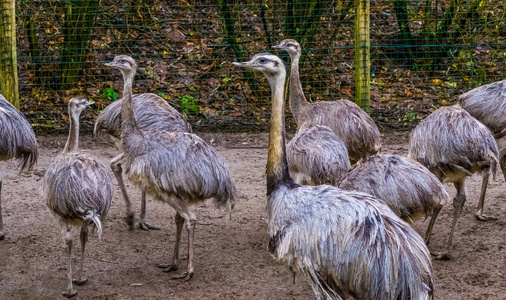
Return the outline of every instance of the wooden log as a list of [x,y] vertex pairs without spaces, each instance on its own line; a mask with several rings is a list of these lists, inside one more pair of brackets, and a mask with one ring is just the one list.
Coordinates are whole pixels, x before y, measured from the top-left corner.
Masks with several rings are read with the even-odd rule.
[[370,0],[355,0],[355,30],[354,34],[355,40],[355,103],[367,112],[370,112],[370,29]]
[[3,95],[10,102],[18,109],[20,108],[18,86],[17,65],[16,42],[15,4],[15,0],[1,0],[0,3],[0,88]]

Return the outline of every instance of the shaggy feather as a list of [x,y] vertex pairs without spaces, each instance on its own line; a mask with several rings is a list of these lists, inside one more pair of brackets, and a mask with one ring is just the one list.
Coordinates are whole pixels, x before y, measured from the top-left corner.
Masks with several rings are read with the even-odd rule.
[[[270,249],[275,258],[287,264],[308,278],[317,298],[323,297],[337,299],[353,296],[357,299],[428,299],[434,288],[430,255],[422,239],[408,224],[401,220],[387,207],[371,196],[357,192],[349,192],[330,186],[323,185],[315,187],[302,186],[294,188],[281,188],[271,195],[268,200],[269,233],[274,246]],[[327,287],[338,287],[331,290]]]
[[310,103],[306,100],[299,77],[299,61],[301,54],[301,48],[297,41],[290,39],[282,41],[279,45],[275,46],[288,52],[291,59],[290,88],[289,105],[299,128],[304,124],[311,125],[325,125],[332,129],[339,138],[343,141],[347,148],[349,157],[352,164],[363,158],[367,157],[376,153],[380,150],[381,144],[379,131],[376,125],[370,116],[357,105],[349,100],[344,100]]
[[38,147],[36,138],[32,128],[28,122],[21,113],[0,94],[0,161],[4,160],[8,160],[13,158],[19,160],[20,164],[21,170],[30,169],[35,165],[38,157]]
[[92,157],[86,154],[72,152],[70,153],[61,153],[52,161],[43,178],[43,194],[47,205],[56,218],[70,224],[81,227],[83,222],[89,223],[94,222],[100,230],[101,224],[96,221],[95,216],[100,220],[104,220],[110,207],[112,199],[112,190],[111,179],[104,166]]
[[410,222],[414,222],[423,216],[427,216],[432,211],[435,206],[441,206],[445,204],[449,201],[449,197],[443,186],[436,176],[418,162],[395,155],[374,155],[358,163],[345,177],[338,187],[349,191],[353,190],[366,193],[384,201],[389,208],[397,215],[404,220]]
[[346,147],[343,142],[329,127],[322,125],[304,125],[298,129],[297,133],[287,145],[287,157],[289,170],[292,177],[299,184],[315,185],[328,184],[337,186],[351,166]]
[[[133,95],[133,104],[135,115],[139,128],[143,131],[149,130],[166,131],[192,132],[191,124],[187,123],[178,111],[171,106],[162,98],[154,94],[148,93],[138,94]],[[121,138],[121,109],[122,99],[119,99],[106,107],[96,119],[94,131],[95,135],[100,136],[107,134],[118,140]]]
[[462,107],[464,109],[485,125],[495,134],[502,132],[506,127],[506,80],[496,82],[478,87],[467,92],[459,96],[459,103]]
[[459,106],[451,106],[440,108],[419,123],[410,135],[410,144],[408,157],[417,161],[424,165],[442,181],[448,181],[453,182],[459,179],[463,179],[471,173],[480,172],[491,172],[495,175],[497,167],[499,152],[497,144],[490,130],[484,125]]

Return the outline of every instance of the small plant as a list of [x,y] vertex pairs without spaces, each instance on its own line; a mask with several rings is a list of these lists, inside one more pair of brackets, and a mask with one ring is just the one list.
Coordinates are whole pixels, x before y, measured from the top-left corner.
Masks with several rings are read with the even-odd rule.
[[115,89],[110,88],[105,88],[101,94],[101,97],[104,99],[112,100],[116,101],[117,99],[117,93],[113,90]]
[[196,104],[196,99],[192,96],[188,95],[184,95],[182,96],[178,96],[180,103],[181,109],[187,116],[190,112],[195,113],[199,112],[199,107],[197,103]]

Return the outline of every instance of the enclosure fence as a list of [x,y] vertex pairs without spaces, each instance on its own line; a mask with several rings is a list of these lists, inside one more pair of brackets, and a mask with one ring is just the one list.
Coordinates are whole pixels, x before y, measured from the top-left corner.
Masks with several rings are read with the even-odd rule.
[[[96,101],[95,108],[83,115],[84,130],[91,130],[96,115],[106,106],[122,96],[122,75],[102,65],[116,55],[125,54],[135,58],[139,66],[134,85],[134,93],[156,93],[186,116],[196,130],[213,130],[224,127],[234,130],[249,130],[266,127],[270,114],[269,88],[263,76],[244,69],[234,68],[231,62],[248,60],[254,53],[271,52],[280,55],[288,64],[289,56],[270,47],[287,38],[297,39],[303,50],[300,65],[301,82],[308,101],[354,100],[372,115],[380,128],[401,130],[410,128],[439,106],[453,104],[459,94],[477,86],[503,79],[506,68],[506,29],[504,1],[490,0],[365,0],[281,1],[259,0],[229,1],[139,0],[129,1],[107,0],[49,0],[27,1],[0,0],[0,91],[13,102],[19,101],[19,106],[36,130],[51,133],[66,130],[67,120],[66,104],[72,96],[84,95]],[[288,125],[293,126],[293,121],[288,117]]]

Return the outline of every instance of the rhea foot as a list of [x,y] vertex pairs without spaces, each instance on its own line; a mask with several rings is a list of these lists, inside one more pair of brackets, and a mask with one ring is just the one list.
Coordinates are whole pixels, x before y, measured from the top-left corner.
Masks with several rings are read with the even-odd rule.
[[160,230],[160,227],[153,225],[145,221],[140,221],[139,224],[139,228],[147,231],[151,229],[154,230]]
[[179,274],[172,277],[171,279],[175,280],[182,279],[182,281],[187,281],[191,280],[193,276],[193,272],[185,272],[180,274]]
[[81,279],[73,279],[72,282],[78,285],[82,285],[86,283],[87,283],[88,280],[87,277],[85,277]]
[[178,269],[178,265],[176,264],[159,264],[158,267],[164,269],[161,271],[165,272],[169,272],[174,271]]
[[71,290],[69,290],[62,293],[62,295],[68,298],[71,298],[77,295],[77,290],[73,289]]
[[491,216],[485,215],[480,211],[478,211],[475,215],[477,219],[477,220],[484,221],[498,220],[498,218],[494,216]]
[[445,252],[444,253],[440,252],[431,252],[431,255],[433,255],[435,260],[447,260],[451,259],[452,256],[451,253]]

